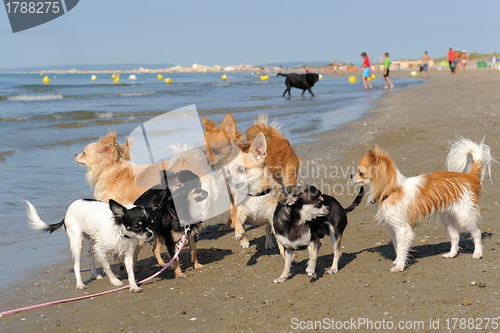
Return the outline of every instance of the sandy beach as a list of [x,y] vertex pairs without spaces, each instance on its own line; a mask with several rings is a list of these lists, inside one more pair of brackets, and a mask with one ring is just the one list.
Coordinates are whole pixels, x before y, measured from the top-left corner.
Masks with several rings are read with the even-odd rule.
[[[311,278],[305,274],[307,251],[299,252],[289,280],[279,286],[271,283],[283,271],[283,261],[278,251],[264,249],[264,228],[249,228],[250,249],[241,249],[232,232],[218,232],[219,227],[226,221],[226,216],[208,223],[197,245],[199,258],[205,269],[195,271],[190,264],[188,249],[179,256],[188,277],[176,280],[170,268],[160,276],[142,285],[144,293],[132,294],[127,290],[93,298],[0,317],[0,330],[4,332],[75,332],[171,332],[175,331],[224,332],[291,332],[315,326],[324,330],[343,331],[350,322],[352,331],[390,331],[403,324],[408,331],[472,331],[472,327],[494,332],[494,320],[500,325],[500,235],[498,226],[500,165],[493,163],[491,180],[485,177],[480,201],[482,218],[479,227],[482,232],[484,251],[483,260],[472,260],[473,243],[469,234],[462,230],[460,245],[463,251],[455,259],[444,259],[441,255],[449,250],[450,245],[447,233],[439,221],[428,221],[417,229],[410,264],[403,273],[389,273],[395,253],[386,227],[375,222],[375,208],[364,200],[361,205],[348,215],[349,223],[344,234],[342,254],[337,275],[326,274],[332,259],[332,247],[329,239],[323,240],[315,276]],[[498,129],[500,72],[476,70],[453,76],[447,71],[429,73],[429,83],[402,90],[388,91],[362,119],[344,125],[338,129],[319,135],[314,140],[294,147],[304,163],[299,182],[314,184],[335,197],[346,207],[355,197],[355,189],[348,177],[370,145],[374,143],[389,152],[405,177],[444,170],[449,144],[460,135],[478,142],[485,136],[495,159],[500,161],[500,133]],[[108,278],[89,282],[86,291],[76,291],[71,261],[54,266],[41,268],[2,295],[0,311],[99,292],[111,289]],[[157,272],[150,245],[146,245],[140,255],[138,281]],[[82,266],[84,280],[91,276],[85,259]],[[327,327],[328,322],[343,325],[341,330]],[[391,72],[391,76],[410,75],[403,72]],[[119,278],[126,279],[126,273],[121,270]],[[379,72],[376,80],[382,80]]]

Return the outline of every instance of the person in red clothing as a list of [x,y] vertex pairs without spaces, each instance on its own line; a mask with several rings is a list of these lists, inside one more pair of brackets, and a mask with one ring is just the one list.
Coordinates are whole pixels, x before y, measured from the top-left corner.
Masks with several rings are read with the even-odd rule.
[[448,59],[451,72],[454,73],[455,66],[454,65],[453,59],[454,53],[451,47],[450,46],[448,53]]
[[370,71],[371,73],[370,66],[370,62],[369,58],[365,52],[364,52],[360,55],[362,56],[364,60],[363,65],[363,70],[362,79],[364,84],[364,88],[366,89],[369,88],[367,87],[372,88],[372,86],[368,80],[368,79],[370,76]]

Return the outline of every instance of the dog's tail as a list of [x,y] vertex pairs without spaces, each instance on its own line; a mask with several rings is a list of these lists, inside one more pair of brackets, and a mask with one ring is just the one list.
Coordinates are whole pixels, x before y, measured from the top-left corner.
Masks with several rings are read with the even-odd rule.
[[266,140],[273,139],[286,139],[278,130],[282,127],[277,123],[276,119],[272,121],[270,125],[268,125],[268,114],[259,114],[257,119],[254,120],[254,125],[248,129],[244,134],[248,141],[253,141],[258,134],[262,132],[266,138]]
[[286,78],[287,74],[284,74],[280,72],[276,75],[279,76],[285,76]]
[[491,155],[490,147],[484,143],[485,138],[478,144],[471,141],[471,140],[461,137],[460,140],[452,144],[450,151],[447,157],[447,167],[449,171],[456,172],[471,173],[477,175],[480,179],[482,181],[486,172],[487,171],[491,180],[491,162],[494,161]]
[[27,216],[29,220],[30,221],[28,221],[33,229],[37,230],[46,231],[51,233],[60,228],[64,225],[64,218],[61,222],[49,225],[42,221],[37,212],[35,207],[28,201],[26,201],[28,207],[27,208]]
[[353,211],[359,204],[361,201],[365,193],[365,190],[363,186],[362,185],[358,194],[351,205],[343,210],[347,211],[345,213]]

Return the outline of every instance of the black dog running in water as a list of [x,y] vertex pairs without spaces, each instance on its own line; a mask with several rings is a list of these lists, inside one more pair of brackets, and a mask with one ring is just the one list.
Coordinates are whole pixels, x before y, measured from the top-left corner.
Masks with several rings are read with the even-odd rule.
[[313,97],[314,95],[312,91],[311,92],[311,87],[313,87],[315,83],[319,80],[319,75],[315,73],[299,74],[294,73],[286,74],[278,73],[277,76],[285,76],[286,78],[285,83],[287,87],[283,94],[283,98],[288,90],[289,97],[291,97],[291,87],[300,88],[298,89],[303,89],[302,96],[307,89]]

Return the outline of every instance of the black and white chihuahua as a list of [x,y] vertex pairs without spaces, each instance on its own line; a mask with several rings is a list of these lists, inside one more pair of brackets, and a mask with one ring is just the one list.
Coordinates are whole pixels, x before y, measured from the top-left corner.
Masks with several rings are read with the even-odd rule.
[[137,286],[134,275],[133,266],[133,257],[134,251],[140,241],[148,241],[152,239],[154,233],[149,228],[152,223],[152,215],[149,209],[139,206],[130,205],[126,208],[113,200],[109,200],[109,204],[91,199],[81,199],[73,202],[69,207],[64,218],[61,222],[49,225],[41,220],[34,206],[27,200],[27,215],[32,228],[52,233],[56,230],[64,226],[70,242],[70,246],[74,262],[74,270],[76,278],[76,288],[80,290],[86,288],[82,280],[80,270],[80,259],[83,237],[87,238],[92,246],[89,255],[91,272],[94,278],[102,278],[96,271],[93,258],[94,254],[102,264],[105,273],[109,278],[112,285],[119,286],[123,284],[113,273],[107,259],[107,253],[112,252],[124,257],[131,292],[142,292],[141,288]]
[[[176,173],[168,171],[162,171],[164,183],[160,188],[153,188],[148,190],[137,199],[134,204],[150,208],[152,211],[154,222],[152,228],[155,233],[153,251],[160,267],[164,267],[166,265],[161,257],[161,246],[164,241],[170,256],[172,258],[178,246],[185,231],[184,227],[189,224],[189,230],[187,234],[189,244],[191,252],[191,260],[196,270],[204,267],[199,263],[197,258],[196,241],[201,229],[202,222],[205,218],[206,214],[203,202],[208,197],[208,192],[202,189],[200,179],[194,172],[187,170],[183,170]],[[178,256],[172,266],[175,272],[175,278],[186,277],[181,268]],[[164,186],[166,182],[169,186]]]
[[281,190],[288,196],[279,202],[273,217],[273,222],[275,237],[284,247],[285,266],[281,276],[272,282],[281,283],[287,280],[290,270],[294,251],[308,248],[310,257],[306,271],[309,276],[314,275],[321,240],[325,235],[330,235],[334,251],[333,263],[327,273],[332,274],[338,272],[338,264],[341,254],[341,243],[343,232],[347,224],[347,217],[346,213],[352,211],[361,201],[364,194],[363,186],[352,204],[345,210],[334,197],[323,194],[316,187],[309,185],[302,186],[289,186]]

